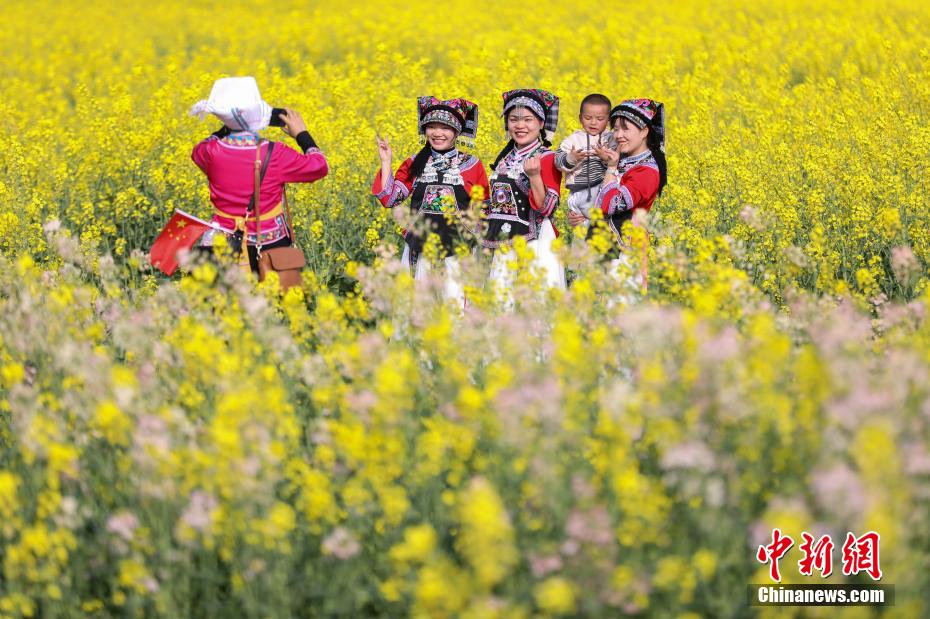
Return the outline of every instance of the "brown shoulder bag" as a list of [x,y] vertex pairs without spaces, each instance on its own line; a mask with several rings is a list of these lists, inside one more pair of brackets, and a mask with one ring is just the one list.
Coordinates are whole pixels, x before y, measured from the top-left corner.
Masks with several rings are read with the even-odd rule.
[[[292,287],[302,285],[301,273],[306,264],[305,256],[295,243],[293,227],[287,196],[287,189],[285,184],[283,192],[283,198],[288,236],[292,240],[292,245],[284,247],[276,247],[263,250],[261,244],[261,219],[259,198],[261,179],[258,165],[255,169],[254,210],[256,222],[256,252],[259,274],[259,281],[264,281],[270,271],[278,273],[279,285],[282,292]],[[275,142],[270,142],[266,157],[270,161]]]

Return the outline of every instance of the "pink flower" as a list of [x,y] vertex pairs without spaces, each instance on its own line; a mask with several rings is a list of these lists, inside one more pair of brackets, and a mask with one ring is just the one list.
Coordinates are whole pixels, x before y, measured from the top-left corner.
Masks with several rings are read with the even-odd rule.
[[904,246],[892,248],[891,264],[895,277],[901,285],[906,287],[914,283],[914,280],[919,276],[921,271],[919,261],[909,246]]
[[113,515],[108,520],[106,526],[107,532],[115,534],[119,536],[128,542],[132,541],[135,531],[139,524],[137,517],[129,511],[124,511]]
[[596,489],[594,487],[586,478],[579,474],[572,475],[571,484],[572,490],[574,495],[577,500],[589,500],[593,499],[596,493]]
[[217,502],[215,498],[199,490],[195,490],[190,496],[189,502],[181,517],[181,521],[188,526],[196,531],[202,531],[210,524],[213,512],[217,506]]
[[902,450],[903,454],[904,467],[907,474],[912,475],[930,475],[930,454],[928,454],[926,447],[917,442],[913,442],[905,445]]
[[355,556],[360,552],[361,548],[359,543],[352,533],[343,527],[337,527],[322,541],[322,549],[324,554],[336,557],[341,560],[346,560]]
[[378,402],[377,397],[371,390],[365,389],[357,392],[351,392],[346,395],[345,399],[349,409],[355,412],[363,414],[367,414]]
[[576,555],[580,549],[580,543],[573,539],[569,539],[564,542],[560,547],[560,552],[567,557],[570,557]]
[[712,364],[721,363],[733,358],[738,354],[740,349],[738,333],[734,327],[727,327],[714,337],[699,339],[699,354],[703,360]]
[[872,388],[864,381],[868,380],[863,377],[863,381],[858,383],[853,386],[850,393],[844,398],[832,401],[827,404],[827,408],[832,418],[845,428],[856,428],[865,420],[876,414],[880,414],[888,410],[894,410],[896,404],[894,394],[883,388]]
[[562,561],[559,555],[555,554],[549,555],[542,555],[530,554],[529,559],[531,570],[534,577],[541,578],[562,568]]
[[171,447],[171,443],[168,425],[166,421],[160,417],[152,415],[141,415],[134,433],[133,438],[135,446],[144,453],[146,449],[150,448],[158,453],[167,453]]
[[751,205],[745,204],[740,212],[740,216],[741,220],[755,230],[760,231],[766,228],[758,209]]
[[576,509],[571,512],[565,526],[566,533],[570,539],[598,546],[605,546],[610,544],[613,539],[612,529],[609,514],[604,506],[598,505],[588,510],[582,511]]
[[[553,380],[531,381],[527,381],[514,387],[501,390],[495,398],[495,406],[505,421],[516,422],[526,417],[557,425],[561,420],[561,411],[559,405],[561,401],[561,389],[557,381]],[[514,427],[513,432],[520,432],[519,427]]]
[[711,471],[715,468],[715,457],[712,451],[703,443],[699,441],[690,441],[679,444],[668,449],[662,456],[661,465],[664,469],[691,469],[704,472]]
[[328,445],[332,444],[332,436],[328,426],[326,420],[321,420],[317,427],[311,432],[310,437],[311,444],[316,446],[321,445]]
[[811,475],[811,487],[816,500],[824,510],[838,515],[847,516],[854,521],[865,511],[867,502],[862,483],[854,471],[844,464],[839,464],[829,468],[816,471]]

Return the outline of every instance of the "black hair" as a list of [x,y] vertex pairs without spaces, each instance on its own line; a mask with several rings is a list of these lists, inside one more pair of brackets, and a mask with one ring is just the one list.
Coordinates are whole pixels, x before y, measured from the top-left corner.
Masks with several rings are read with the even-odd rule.
[[497,156],[490,168],[492,172],[496,169],[498,165],[504,158],[509,153],[515,148],[515,141],[511,138],[505,146],[503,150]]
[[546,147],[551,147],[552,143],[551,140],[547,139],[545,133],[546,135],[545,123],[540,130],[539,137],[540,142]]
[[579,114],[583,113],[584,106],[588,104],[599,105],[606,105],[609,112],[611,109],[611,100],[606,96],[599,93],[593,93],[586,96],[582,101],[579,110]]
[[409,171],[410,173],[410,178],[418,178],[423,171],[431,155],[431,145],[427,142],[415,156],[413,160]]
[[661,150],[659,135],[650,124],[647,139],[647,146],[651,152],[653,157],[656,161],[660,176],[660,182],[657,195],[661,195],[664,188],[667,184],[667,162],[665,153]]

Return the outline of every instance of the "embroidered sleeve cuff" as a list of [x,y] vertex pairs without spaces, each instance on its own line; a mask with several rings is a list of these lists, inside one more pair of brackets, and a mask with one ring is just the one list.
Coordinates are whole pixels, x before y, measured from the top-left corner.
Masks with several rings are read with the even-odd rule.
[[407,188],[401,183],[395,180],[390,199],[387,202],[385,206],[391,208],[405,200],[409,194]]
[[388,197],[392,192],[394,188],[394,181],[393,177],[389,177],[382,182],[383,187],[380,192],[374,194],[376,198],[380,199]]
[[543,216],[547,217],[551,215],[558,206],[560,199],[559,193],[547,188],[542,211]]
[[625,206],[622,210],[626,211],[632,209],[634,206],[634,201],[631,194],[629,190],[626,186],[621,184],[619,188],[620,190],[620,194],[623,198],[623,201]]
[[303,131],[296,136],[295,139],[298,145],[302,150],[306,154],[309,150],[313,148],[317,148],[317,145],[313,139],[310,135],[308,131]]
[[617,190],[619,187],[619,182],[615,180],[601,185],[599,189],[594,203],[599,208],[607,215],[607,210],[605,207],[605,202],[609,193],[613,190]]
[[606,215],[610,216],[630,210],[633,205],[632,197],[628,189],[624,185],[619,185],[617,193],[612,196],[608,205]]

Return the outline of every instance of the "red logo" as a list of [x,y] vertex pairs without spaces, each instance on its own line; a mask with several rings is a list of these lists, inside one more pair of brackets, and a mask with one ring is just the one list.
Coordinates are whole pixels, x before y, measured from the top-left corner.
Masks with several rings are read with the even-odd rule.
[[842,549],[843,559],[843,574],[848,576],[857,574],[861,571],[865,572],[874,580],[881,580],[882,572],[880,566],[879,551],[880,537],[878,533],[870,531],[857,539],[852,532],[848,533]]
[[772,535],[772,543],[766,546],[759,545],[756,557],[760,563],[770,563],[770,578],[776,582],[780,582],[781,578],[779,570],[778,562],[794,544],[794,540],[789,536],[782,536],[780,529],[774,528]]
[[[848,532],[842,548],[842,573],[846,576],[853,576],[865,571],[875,582],[882,579],[880,563],[880,535],[872,530],[857,538],[852,532]],[[812,576],[815,569],[824,578],[831,576],[833,569],[833,552],[835,545],[830,535],[825,535],[817,539],[807,532],[802,532],[803,542],[798,546],[803,556],[798,562],[800,575]],[[768,544],[759,546],[755,557],[761,564],[769,564],[770,577],[773,582],[781,582],[781,575],[778,562],[794,544],[792,537],[783,534],[779,527],[772,530],[772,541]]]
[[798,562],[800,574],[807,576],[812,576],[812,569],[817,569],[822,577],[827,578],[832,572],[832,553],[834,545],[830,535],[825,535],[819,539],[814,544],[814,537],[807,532],[803,532],[802,535],[804,541],[799,548],[805,556]]

